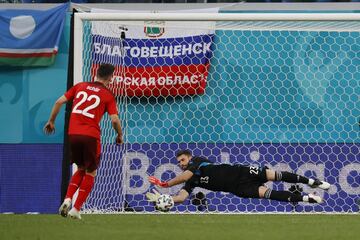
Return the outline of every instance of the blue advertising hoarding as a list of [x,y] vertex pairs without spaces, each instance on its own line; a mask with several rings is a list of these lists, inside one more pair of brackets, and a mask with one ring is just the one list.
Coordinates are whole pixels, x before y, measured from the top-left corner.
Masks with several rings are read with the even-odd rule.
[[[172,211],[195,211],[246,212],[289,212],[293,211],[340,212],[353,212],[358,211],[358,204],[360,193],[360,144],[232,144],[184,143],[160,144],[154,143],[152,144],[128,144],[125,156],[104,160],[99,171],[99,175],[108,175],[102,177],[95,186],[94,193],[89,199],[87,207],[110,208],[121,211],[121,207],[118,201],[125,200],[125,207],[132,211],[154,211],[154,207],[146,201],[144,194],[154,188],[147,180],[147,177],[153,175],[165,181],[170,179],[181,172],[175,157],[176,151],[187,148],[191,150],[194,155],[204,156],[215,163],[223,163],[265,166],[277,170],[294,172],[301,175],[323,179],[333,185],[327,192],[303,186],[303,193],[314,193],[323,197],[325,202],[316,205],[304,204],[296,205],[262,199],[250,199],[240,198],[224,192],[213,192],[198,188],[190,195],[189,199],[182,204],[177,204]],[[268,187],[279,190],[288,190],[292,184],[284,183],[268,183]],[[182,185],[171,188],[156,188],[160,193],[175,194],[180,190]],[[202,194],[206,195],[200,202],[195,200]],[[117,147],[112,145],[110,146],[115,152]],[[100,201],[99,197],[106,200]]]

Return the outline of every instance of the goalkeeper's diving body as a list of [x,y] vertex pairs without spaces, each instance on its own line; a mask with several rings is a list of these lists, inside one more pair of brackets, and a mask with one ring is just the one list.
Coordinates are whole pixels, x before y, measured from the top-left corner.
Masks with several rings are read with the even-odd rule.
[[[180,184],[185,183],[184,187],[180,190],[178,194],[172,197],[175,203],[181,203],[186,199],[195,187],[198,187],[213,191],[217,191],[228,192],[240,197],[247,198],[263,198],[286,202],[297,202],[322,203],[322,198],[313,194],[303,195],[286,191],[279,191],[268,188],[263,184],[269,181],[282,181],[290,183],[301,183],[309,185],[311,187],[326,190],[330,189],[330,184],[324,181],[317,179],[308,178],[303,176],[288,172],[271,170],[266,167],[263,168],[255,166],[220,164],[215,164],[205,158],[197,156],[193,156],[189,150],[181,150],[175,155],[180,166],[184,171],[183,173],[166,182],[165,183],[153,176],[149,177],[149,181],[153,184],[162,187],[171,187]],[[149,201],[156,201],[160,194],[155,191],[152,193],[148,192],[146,195]]]

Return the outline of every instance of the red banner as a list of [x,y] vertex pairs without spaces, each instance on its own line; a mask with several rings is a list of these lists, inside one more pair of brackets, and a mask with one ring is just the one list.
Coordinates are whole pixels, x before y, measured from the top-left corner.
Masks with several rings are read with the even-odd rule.
[[[115,71],[113,79],[109,86],[115,95],[126,96],[160,96],[193,95],[197,95],[204,94],[205,90],[207,77],[209,68],[209,64],[204,64],[196,65],[191,65],[146,67],[142,68],[136,67],[117,67]],[[97,70],[98,64],[94,64],[92,70],[94,74]]]

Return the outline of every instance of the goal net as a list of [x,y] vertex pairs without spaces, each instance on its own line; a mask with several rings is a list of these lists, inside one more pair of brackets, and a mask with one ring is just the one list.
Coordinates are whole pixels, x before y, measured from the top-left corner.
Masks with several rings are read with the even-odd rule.
[[355,14],[148,14],[106,14],[76,13],[75,28],[75,81],[93,81],[99,63],[111,63],[116,65],[115,75],[110,87],[116,96],[124,133],[125,144],[121,146],[114,145],[115,134],[107,117],[102,122],[102,159],[93,191],[83,209],[91,212],[155,212],[154,206],[146,200],[145,193],[155,188],[161,193],[176,194],[183,185],[167,188],[156,188],[147,181],[148,176],[155,176],[165,181],[182,172],[174,156],[179,149],[189,149],[195,155],[201,155],[216,163],[223,163],[265,166],[277,170],[286,171],[326,180],[333,185],[327,192],[302,185],[297,187],[286,183],[267,183],[269,187],[279,190],[300,190],[303,194],[314,193],[324,198],[324,203],[318,205],[285,203],[260,199],[240,198],[224,192],[213,192],[196,188],[183,204],[178,204],[170,211],[177,212],[352,212],[358,211],[360,188],[359,126],[360,106],[359,96],[360,90],[360,18]]

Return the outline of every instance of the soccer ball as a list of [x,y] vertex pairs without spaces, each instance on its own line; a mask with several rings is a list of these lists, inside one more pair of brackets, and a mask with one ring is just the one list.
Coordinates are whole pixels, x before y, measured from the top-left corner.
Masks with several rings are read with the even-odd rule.
[[174,205],[174,203],[173,199],[170,195],[166,194],[163,194],[157,199],[156,204],[156,209],[161,211],[166,212],[170,210]]

